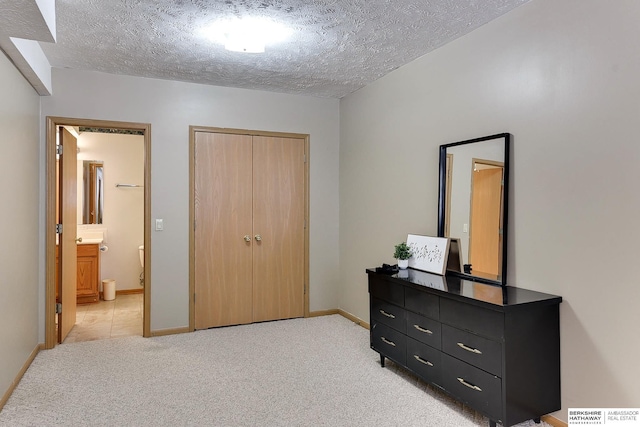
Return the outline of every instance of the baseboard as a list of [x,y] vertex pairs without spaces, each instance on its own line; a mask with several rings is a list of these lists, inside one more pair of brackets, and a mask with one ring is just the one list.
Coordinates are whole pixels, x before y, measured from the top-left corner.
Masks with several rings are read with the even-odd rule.
[[9,388],[5,393],[0,400],[0,410],[2,410],[4,406],[10,397],[22,378],[24,374],[27,370],[39,352],[41,350],[45,347],[43,343],[37,345],[28,358],[14,380],[11,384]]
[[568,424],[550,415],[546,415],[541,417],[541,420],[554,427],[568,427]]
[[[144,288],[139,288],[137,289],[132,289],[116,290],[116,296],[119,295],[141,294],[145,293],[144,292]],[[104,300],[104,293],[100,290],[99,295],[100,300]]]
[[328,310],[322,310],[310,312],[308,317],[316,317],[330,315],[338,314],[340,310],[336,309],[330,309]]
[[137,289],[132,289],[116,290],[116,295],[123,295],[136,294],[140,294],[144,293],[144,288],[135,288]]
[[358,325],[363,327],[364,328],[369,330],[371,328],[370,327],[369,323],[368,323],[354,315],[345,311],[341,309],[338,309],[338,314],[352,321]]
[[356,316],[341,309],[330,309],[326,310],[321,310],[310,312],[308,317],[316,317],[330,315],[338,314],[350,320],[358,325],[363,327],[366,329],[370,329],[370,325],[366,322]]
[[157,330],[151,331],[150,337],[154,337],[170,335],[185,333],[191,332],[190,331],[188,327],[183,327],[181,328],[174,328]]

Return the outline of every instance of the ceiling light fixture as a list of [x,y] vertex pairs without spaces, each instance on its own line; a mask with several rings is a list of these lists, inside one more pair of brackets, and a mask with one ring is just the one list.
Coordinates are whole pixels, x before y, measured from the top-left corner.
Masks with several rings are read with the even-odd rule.
[[265,18],[249,18],[237,19],[230,19],[217,21],[205,30],[207,36],[215,42],[224,45],[225,49],[230,51],[248,53],[264,53],[266,45],[281,42],[287,39],[293,31],[283,25]]

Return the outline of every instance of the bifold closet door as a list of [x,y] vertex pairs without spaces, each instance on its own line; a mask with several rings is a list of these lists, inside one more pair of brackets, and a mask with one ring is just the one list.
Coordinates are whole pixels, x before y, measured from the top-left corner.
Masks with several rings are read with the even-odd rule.
[[194,204],[196,228],[194,249],[195,311],[195,328],[198,329],[304,316],[305,219],[305,139],[196,132],[195,137]]
[[303,139],[253,136],[253,226],[254,234],[253,257],[253,322],[300,317],[304,316],[304,199],[304,177],[305,145]]
[[222,134],[205,132],[195,132],[194,202],[196,228],[194,265],[195,295],[195,329],[201,329],[219,326],[249,323],[253,322],[252,309],[252,242],[252,137],[245,135]]

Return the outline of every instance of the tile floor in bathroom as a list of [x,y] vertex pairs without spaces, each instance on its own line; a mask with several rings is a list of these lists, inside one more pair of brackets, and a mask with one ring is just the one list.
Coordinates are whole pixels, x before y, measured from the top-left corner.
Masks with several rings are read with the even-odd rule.
[[117,295],[113,301],[103,301],[93,304],[78,305],[75,325],[69,333],[64,343],[80,342],[138,335],[142,337],[143,329],[143,294]]

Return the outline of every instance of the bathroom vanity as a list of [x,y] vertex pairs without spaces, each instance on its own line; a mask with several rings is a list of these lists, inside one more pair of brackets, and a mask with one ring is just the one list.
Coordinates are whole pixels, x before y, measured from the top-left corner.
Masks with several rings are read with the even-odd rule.
[[445,277],[410,269],[391,275],[376,273],[375,269],[367,269],[370,300],[370,344],[372,349],[379,353],[382,368],[387,358],[411,371],[423,380],[435,386],[466,405],[488,417],[492,426],[498,422],[508,427],[530,419],[539,422],[541,416],[561,409],[560,394],[560,352],[559,307],[562,297],[509,286],[502,287],[449,276]]
[[99,287],[100,259],[99,244],[79,244],[77,247],[77,303],[80,304],[99,302]]
[[[99,286],[100,264],[100,253],[99,248],[100,244],[96,243],[90,243],[86,244],[77,244],[77,275],[76,288],[77,304],[95,303],[99,301]],[[58,277],[57,271],[59,264],[58,259],[59,247],[56,245],[56,277]],[[59,287],[56,282],[56,300],[58,297],[58,291]]]

